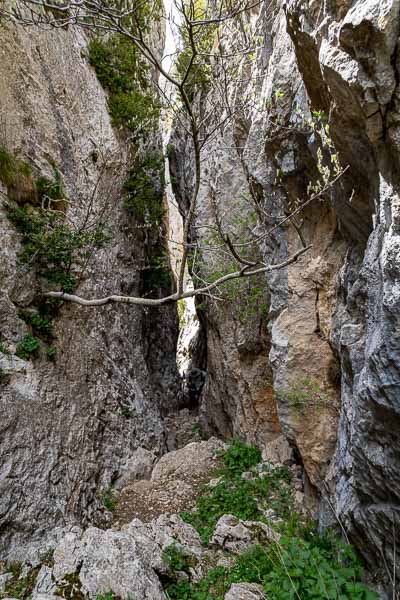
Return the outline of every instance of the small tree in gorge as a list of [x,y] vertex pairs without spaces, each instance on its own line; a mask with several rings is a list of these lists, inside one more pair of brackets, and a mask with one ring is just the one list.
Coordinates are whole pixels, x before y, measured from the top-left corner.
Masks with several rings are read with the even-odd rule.
[[[319,186],[313,190],[274,225],[262,233],[257,233],[254,225],[245,241],[238,239],[234,232],[226,228],[218,210],[217,203],[213,203],[213,222],[209,226],[211,237],[199,243],[194,235],[200,188],[204,177],[202,170],[204,151],[207,146],[236,115],[251,110],[255,100],[244,91],[240,101],[231,102],[230,86],[250,70],[242,67],[244,61],[250,64],[263,40],[251,33],[249,22],[252,12],[262,5],[264,0],[220,0],[210,3],[197,0],[174,0],[175,14],[179,16],[179,28],[182,47],[172,69],[168,69],[152,46],[150,32],[153,21],[169,19],[173,27],[175,18],[166,16],[158,0],[18,0],[8,9],[6,1],[0,7],[0,15],[23,25],[59,29],[69,27],[79,27],[107,36],[120,36],[131,44],[138,56],[137,69],[146,64],[158,77],[147,77],[148,82],[157,88],[158,95],[180,124],[190,141],[194,172],[187,212],[185,216],[181,261],[175,292],[164,297],[155,298],[114,295],[101,298],[88,299],[61,291],[47,292],[47,296],[77,303],[86,306],[98,306],[112,302],[118,302],[148,306],[155,306],[198,295],[211,295],[226,283],[245,278],[249,278],[284,268],[293,263],[311,248],[304,238],[299,217],[306,206],[318,199],[323,199],[343,172],[336,160],[328,160],[330,167],[326,167]],[[300,249],[279,263],[266,263],[260,258],[255,259],[253,250],[262,239],[271,235],[274,230],[292,224],[302,241]],[[224,257],[222,269],[212,276],[202,280],[197,277],[195,289],[185,289],[185,270],[190,260],[192,270],[196,270],[196,260],[206,252],[212,252]],[[240,38],[234,51],[225,50],[222,40],[223,32],[230,28],[240,31]],[[162,76],[176,92],[172,101],[160,84],[158,76]],[[207,93],[212,95],[214,102],[212,106],[201,100]]]

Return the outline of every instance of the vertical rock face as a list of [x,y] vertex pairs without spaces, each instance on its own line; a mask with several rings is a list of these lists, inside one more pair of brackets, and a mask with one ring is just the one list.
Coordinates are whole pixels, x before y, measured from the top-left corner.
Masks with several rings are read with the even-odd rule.
[[[139,445],[161,451],[165,445],[161,413],[176,402],[178,381],[175,362],[177,326],[175,307],[149,314],[139,307],[111,305],[96,309],[63,304],[54,322],[57,361],[49,363],[43,351],[35,361],[20,359],[13,355],[17,344],[29,330],[18,312],[30,307],[38,296],[37,280],[19,265],[20,237],[2,209],[0,216],[1,241],[0,280],[0,327],[2,347],[11,353],[0,352],[1,379],[0,384],[0,554],[16,557],[23,552],[24,544],[42,536],[53,527],[78,519],[84,523],[96,516],[104,490],[118,475],[119,467]],[[110,293],[139,294],[142,286],[140,270],[144,263],[144,244],[140,234],[126,215],[118,192],[129,164],[127,145],[111,128],[105,95],[87,61],[86,39],[78,30],[43,32],[2,25],[0,44],[0,83],[1,145],[31,163],[36,174],[52,176],[52,165],[56,165],[63,177],[68,199],[67,221],[73,225],[79,224],[87,213],[93,219],[106,209],[111,241],[104,250],[96,250],[89,260],[88,270],[78,288],[81,296],[100,297]],[[163,340],[163,345],[154,344],[155,338]],[[101,178],[105,156],[107,166]]]
[[[244,210],[235,199],[247,194],[266,209],[257,231],[267,233],[296,202],[306,200],[308,185],[319,176],[316,136],[303,123],[324,113],[329,120],[329,132],[343,167],[349,167],[330,194],[330,201],[311,203],[303,213],[303,234],[312,249],[288,268],[269,274],[265,296],[269,307],[268,328],[261,328],[259,311],[250,324],[232,323],[232,316],[208,303],[203,317],[208,341],[208,379],[200,406],[210,427],[261,441],[273,437],[280,428],[298,450],[312,484],[320,490],[322,523],[333,522],[333,510],[372,564],[392,568],[400,521],[399,438],[400,343],[399,338],[400,295],[399,180],[399,48],[400,6],[399,0],[375,0],[312,2],[275,0],[248,17],[249,27],[265,40],[250,67],[244,58],[240,76],[247,76],[253,100],[250,108],[235,112],[234,118],[204,152],[205,180],[200,197],[197,226],[212,221],[211,204],[228,213]],[[278,227],[260,243],[259,251],[268,262],[278,263],[300,249],[300,239],[291,227]],[[220,31],[224,51],[234,49],[241,32]],[[233,106],[243,90],[233,81],[227,91]],[[308,404],[298,406],[296,392],[306,388]],[[262,396],[272,383],[276,395]],[[189,175],[183,166],[180,175]]]

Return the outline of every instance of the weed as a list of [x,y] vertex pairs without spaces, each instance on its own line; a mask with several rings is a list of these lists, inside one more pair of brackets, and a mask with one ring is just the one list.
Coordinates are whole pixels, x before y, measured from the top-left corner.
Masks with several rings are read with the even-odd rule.
[[102,500],[103,501],[103,505],[107,511],[114,512],[117,506],[117,500],[114,494],[115,494],[113,487],[109,485],[104,492]]
[[32,327],[34,334],[46,340],[50,339],[52,334],[52,324],[51,320],[47,317],[37,312],[34,313],[26,311],[20,311],[19,316],[28,324]]
[[175,574],[181,572],[189,573],[191,568],[197,564],[198,560],[194,556],[187,553],[184,548],[179,547],[177,544],[173,544],[164,549],[162,556],[163,560],[167,566],[170,573]]
[[8,569],[12,576],[5,584],[4,592],[0,594],[0,598],[5,598],[10,597],[15,598],[26,599],[31,596],[34,588],[39,570],[40,566],[32,569],[24,576],[22,574],[22,563],[12,563]]
[[21,341],[17,346],[16,350],[16,354],[20,359],[28,360],[34,356],[36,356],[40,347],[40,341],[37,337],[27,334]]
[[324,391],[318,381],[304,377],[294,382],[290,388],[281,388],[277,390],[277,395],[286,399],[293,408],[304,414],[307,410],[312,409],[316,411],[319,411],[324,408],[328,408],[337,409],[335,398],[331,392]]
[[[321,537],[312,525],[301,523],[293,511],[290,486],[291,474],[287,469],[267,467],[267,471],[249,480],[241,478],[242,473],[255,467],[261,459],[259,449],[235,440],[221,456],[222,467],[219,472],[223,480],[213,489],[206,489],[197,501],[196,510],[192,513],[186,513],[182,516],[198,530],[204,543],[207,543],[219,517],[228,513],[243,519],[263,520],[259,502],[264,502],[286,521],[279,526],[282,536],[279,542],[270,542],[267,546],[255,545],[239,557],[231,568],[218,567],[210,569],[200,581],[182,580],[177,576],[165,581],[164,588],[169,600],[222,600],[233,583],[247,582],[261,584],[269,600],[377,600],[377,595],[369,590],[361,583],[362,575],[361,566],[353,550],[330,531]],[[173,549],[171,562],[176,565],[175,573],[180,570],[189,573],[185,566],[185,556]]]
[[261,462],[261,452],[257,447],[247,444],[239,440],[234,440],[230,445],[227,451],[221,453],[222,461],[227,472],[230,476],[235,475],[239,475]]
[[79,577],[79,573],[77,570],[76,572],[70,573],[65,574],[63,578],[59,583],[55,593],[56,596],[60,596],[66,600],[84,600],[84,595],[81,588],[81,582]]
[[257,465],[261,460],[261,454],[259,450],[238,440],[234,440],[226,452],[221,453],[221,460],[224,466],[218,472],[222,480],[213,488],[206,488],[201,496],[197,499],[195,512],[184,512],[181,517],[196,528],[200,535],[203,543],[207,544],[220,517],[228,513],[242,519],[263,520],[261,509],[263,504],[273,507],[275,511],[279,516],[288,518],[292,507],[292,498],[289,484],[292,474],[285,468],[272,468],[262,477],[255,476],[254,479],[246,480],[241,478],[242,473]]
[[46,350],[46,354],[48,358],[50,361],[54,361],[56,359],[57,353],[57,349],[56,347],[51,345],[52,346],[48,346]]

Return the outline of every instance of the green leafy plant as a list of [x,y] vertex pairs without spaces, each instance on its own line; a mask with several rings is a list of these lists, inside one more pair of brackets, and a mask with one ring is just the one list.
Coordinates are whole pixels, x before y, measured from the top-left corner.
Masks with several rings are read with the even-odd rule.
[[40,340],[34,336],[27,334],[21,341],[17,346],[16,350],[16,354],[20,359],[28,360],[37,354],[40,347]]
[[47,356],[49,360],[53,361],[56,359],[57,353],[57,349],[55,346],[51,345],[47,347],[46,352]]
[[51,319],[37,312],[20,311],[19,316],[28,324],[32,327],[34,334],[46,340],[50,339],[52,335],[52,323]]
[[225,468],[225,473],[230,476],[234,476],[239,475],[260,463],[262,458],[260,450],[256,447],[245,443],[240,440],[233,440],[226,451],[221,453],[222,462]]
[[377,600],[378,596],[362,583],[362,569],[351,547],[345,545],[337,538],[329,535],[329,540],[314,533],[312,540],[306,540],[299,538],[282,538],[279,543],[272,543],[267,546],[255,545],[238,557],[233,567],[229,569],[221,567],[210,569],[204,578],[197,582],[185,581],[167,582],[165,586],[169,600],[223,600],[226,593],[233,583],[247,582],[261,584],[269,600]]
[[173,575],[179,572],[189,573],[191,568],[197,564],[198,560],[194,556],[189,554],[184,548],[177,545],[177,544],[173,544],[164,549],[162,556],[164,562],[167,566],[170,573]]
[[104,594],[99,594],[96,596],[96,600],[117,600],[118,597],[113,594],[115,593],[111,592],[108,592]]

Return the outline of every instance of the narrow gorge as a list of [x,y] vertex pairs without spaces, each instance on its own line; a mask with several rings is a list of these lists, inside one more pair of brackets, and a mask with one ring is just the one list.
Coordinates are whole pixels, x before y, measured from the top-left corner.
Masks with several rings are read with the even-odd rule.
[[400,85],[400,0],[247,0],[144,2],[105,0],[0,0],[0,598],[43,600],[283,600],[400,598]]

